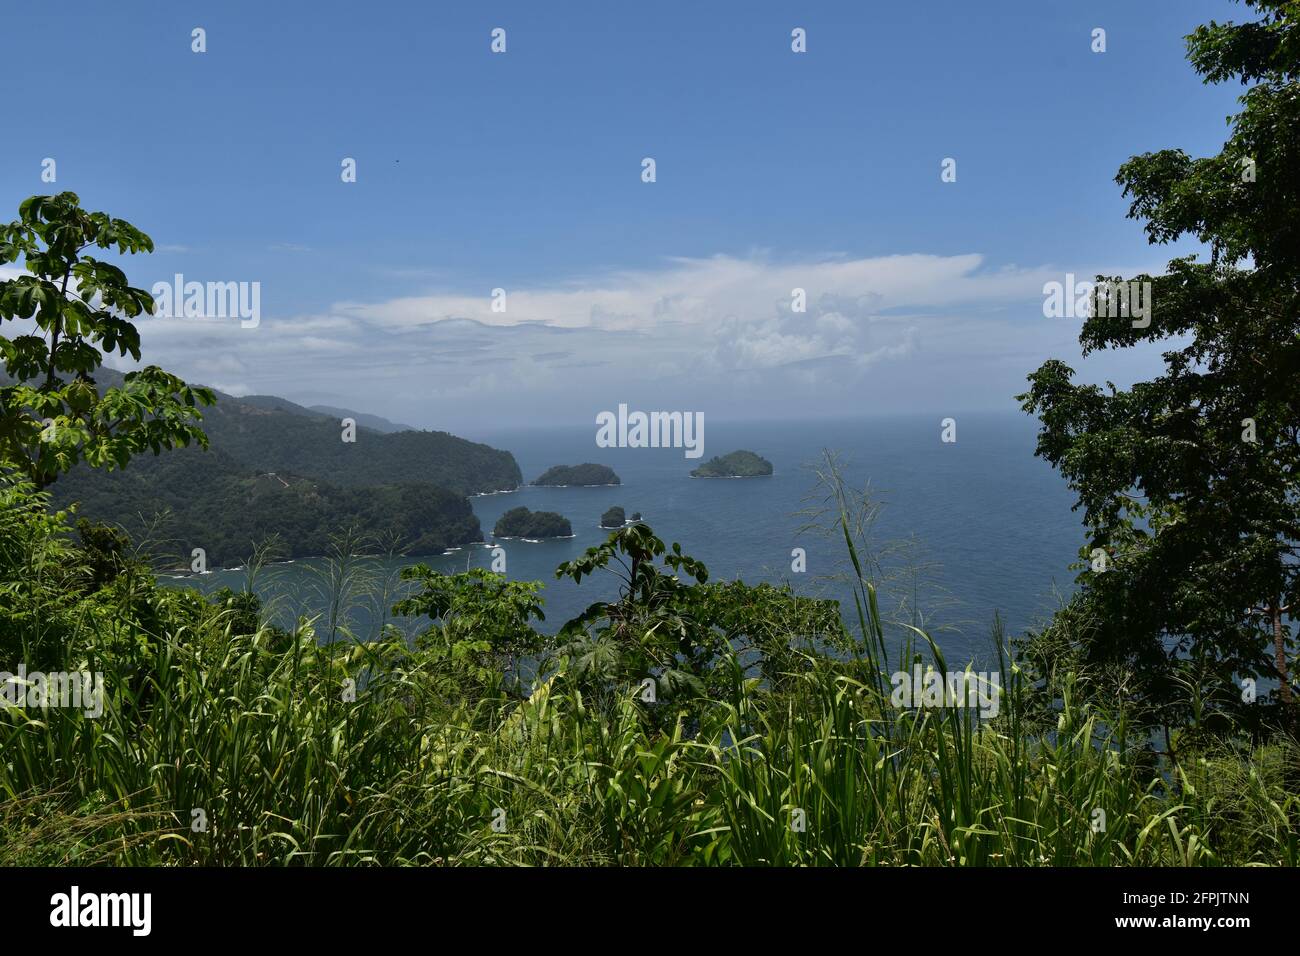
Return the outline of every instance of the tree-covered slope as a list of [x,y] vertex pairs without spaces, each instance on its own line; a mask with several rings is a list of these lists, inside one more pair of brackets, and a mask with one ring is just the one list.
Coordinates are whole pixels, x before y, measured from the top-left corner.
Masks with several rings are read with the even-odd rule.
[[483,539],[479,524],[466,497],[425,482],[404,482],[363,488],[349,487],[286,473],[253,473],[219,450],[204,452],[194,448],[175,451],[156,459],[137,459],[127,469],[104,474],[77,467],[50,488],[58,505],[80,502],[78,513],[92,519],[122,525],[140,545],[159,558],[188,566],[193,548],[204,548],[209,567],[232,566],[246,560],[255,545],[278,539],[278,554],[287,558],[327,554],[332,537],[350,528],[362,531],[373,544],[388,546],[414,554],[437,554],[449,548]]
[[386,434],[358,425],[354,442],[345,442],[341,421],[299,406],[300,411],[249,403],[219,393],[216,407],[205,411],[203,425],[213,446],[256,471],[284,471],[319,478],[344,486],[360,486],[407,481],[424,481],[464,494],[511,490],[522,484],[522,475],[512,454],[442,432],[428,431],[403,431]]
[[[466,494],[517,488],[523,480],[513,455],[442,432],[404,431],[386,434],[362,426],[355,429],[355,442],[345,442],[340,420],[274,396],[234,397],[217,392],[217,404],[204,410],[201,426],[210,439],[210,449],[183,448],[161,456],[137,455],[124,470],[106,472],[79,465],[49,488],[59,507],[79,502],[82,516],[121,525],[159,557],[188,556],[193,548],[203,547],[212,567],[247,559],[253,545],[278,536],[284,555],[295,557],[325,554],[331,536],[351,526],[415,554],[429,554],[483,538]],[[100,389],[121,383],[121,373],[101,368],[95,376]]]
[[[285,472],[351,487],[414,481],[425,482],[463,494],[513,490],[524,483],[513,454],[440,431],[400,431],[386,434],[363,426],[358,419],[354,442],[344,442],[341,420],[275,396],[261,395],[238,398],[216,391],[217,404],[203,410],[202,429],[208,436],[212,451],[221,451],[252,472]],[[122,384],[122,373],[103,367],[94,373],[99,389]],[[153,456],[138,456],[130,465],[147,467]]]
[[415,427],[401,423],[393,422],[380,416],[366,413],[357,412],[349,409],[324,405],[312,405],[308,410],[325,415],[336,420],[349,417],[354,419],[359,425],[378,431],[386,433],[405,431],[419,431]]

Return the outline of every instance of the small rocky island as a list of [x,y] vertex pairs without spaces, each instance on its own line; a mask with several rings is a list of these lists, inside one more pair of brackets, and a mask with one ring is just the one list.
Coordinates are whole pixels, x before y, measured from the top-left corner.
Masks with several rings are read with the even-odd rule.
[[614,506],[607,510],[602,516],[600,520],[600,527],[607,529],[615,529],[623,527],[626,523],[626,519],[625,510],[620,506]]
[[494,536],[500,538],[520,538],[537,539],[571,537],[573,533],[569,520],[554,512],[533,512],[522,506],[508,510],[498,520],[494,529]]
[[691,472],[691,477],[704,478],[726,478],[772,476],[773,472],[772,464],[755,453],[747,450],[738,450],[723,456],[715,457]]
[[572,466],[558,465],[550,468],[531,483],[535,486],[561,487],[570,486],[597,486],[622,484],[619,476],[608,466],[591,463],[585,463]]

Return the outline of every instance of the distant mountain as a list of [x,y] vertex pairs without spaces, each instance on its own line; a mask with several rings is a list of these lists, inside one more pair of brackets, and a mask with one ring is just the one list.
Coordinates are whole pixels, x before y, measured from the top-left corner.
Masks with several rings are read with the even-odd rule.
[[309,410],[323,414],[338,420],[345,418],[352,418],[358,425],[378,431],[388,433],[403,431],[417,431],[413,426],[397,423],[373,414],[361,413],[347,409],[323,405],[312,405]]
[[333,417],[320,412],[316,412],[311,409],[280,397],[269,395],[248,395],[237,398],[238,402],[269,410],[289,412],[295,414],[313,417]]
[[257,471],[280,471],[325,479],[344,486],[365,486],[407,481],[425,481],[464,494],[512,490],[522,485],[522,474],[512,454],[442,432],[400,431],[385,434],[357,423],[354,442],[346,442],[339,419],[308,410],[306,415],[219,395],[217,407],[204,410],[204,427],[213,445]]
[[[82,516],[121,524],[136,537],[146,533],[151,517],[165,510],[169,515],[154,536],[182,546],[180,553],[203,546],[213,566],[249,555],[251,542],[279,534],[290,557],[324,554],[330,534],[353,525],[396,542],[411,553],[428,554],[483,538],[466,495],[516,489],[523,477],[512,454],[441,432],[405,430],[387,433],[362,425],[363,416],[326,414],[274,396],[233,397],[219,392],[216,406],[201,410],[211,449],[206,452],[194,447],[135,457],[125,471],[106,473],[80,466],[50,486],[57,506],[80,500]],[[102,368],[96,377],[101,387],[120,384],[122,374]],[[341,417],[356,418],[355,441],[344,441]]]
[[[202,426],[212,445],[255,473],[278,472],[320,479],[349,488],[401,482],[427,482],[464,495],[516,489],[522,485],[522,474],[512,454],[439,431],[402,431],[386,434],[357,423],[354,442],[345,442],[339,419],[272,395],[237,398],[217,391],[218,405],[204,409]],[[95,375],[101,387],[121,384],[121,372],[103,368]],[[148,468],[152,456],[139,456],[130,467]]]

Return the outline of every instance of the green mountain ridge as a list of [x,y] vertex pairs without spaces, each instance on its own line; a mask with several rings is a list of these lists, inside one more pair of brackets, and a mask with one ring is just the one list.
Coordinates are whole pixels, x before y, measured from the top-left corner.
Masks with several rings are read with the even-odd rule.
[[439,431],[402,431],[385,434],[357,423],[354,442],[344,442],[341,420],[276,398],[277,406],[268,405],[269,396],[260,396],[252,403],[219,393],[217,405],[204,411],[203,426],[214,446],[257,471],[285,471],[325,479],[343,486],[362,486],[421,480],[465,495],[516,489],[522,484],[522,474],[512,454]]
[[396,423],[377,415],[359,412],[345,408],[318,404],[309,407],[308,410],[320,413],[339,420],[349,417],[354,419],[358,425],[382,432],[389,433],[403,431],[417,431],[421,430],[412,426],[400,423]]
[[342,407],[318,404],[310,406],[303,406],[281,397],[269,395],[249,395],[237,398],[239,402],[273,410],[280,410],[310,417],[318,417],[341,423],[342,419],[349,418],[354,420],[358,426],[384,433],[393,433],[403,431],[420,431],[413,426],[394,422],[377,415],[365,413]]
[[[303,557],[326,554],[332,536],[352,526],[366,529],[371,540],[416,554],[432,554],[484,538],[466,494],[517,489],[523,481],[512,454],[435,430],[382,433],[357,423],[354,442],[344,442],[341,420],[275,396],[235,397],[218,392],[218,404],[204,411],[203,426],[212,447],[207,451],[194,447],[136,457],[125,470],[105,473],[79,465],[49,488],[59,508],[79,501],[81,516],[120,525],[162,558],[180,556],[188,567],[191,549],[202,546],[212,567],[247,559],[254,544],[278,536],[282,556]],[[121,383],[121,374],[104,368],[97,377],[100,388]]]

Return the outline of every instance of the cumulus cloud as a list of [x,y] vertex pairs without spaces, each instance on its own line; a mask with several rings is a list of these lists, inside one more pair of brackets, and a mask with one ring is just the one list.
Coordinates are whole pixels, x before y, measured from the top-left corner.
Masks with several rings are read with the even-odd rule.
[[920,401],[1006,403],[1036,363],[1049,355],[1074,356],[1078,323],[1041,317],[1043,282],[1061,279],[1064,270],[1050,266],[987,268],[980,255],[896,255],[867,258],[829,257],[797,261],[757,255],[668,259],[660,268],[616,271],[529,288],[504,288],[504,310],[488,288],[477,294],[442,290],[375,301],[345,301],[313,314],[264,314],[257,328],[241,328],[238,320],[152,317],[140,322],[145,361],[228,391],[273,393],[307,403],[336,403],[438,428],[471,421],[514,423],[550,418],[581,419],[623,401],[661,408],[706,409],[719,417],[843,413],[847,403],[908,408]]
[[822,301],[822,310],[862,316],[902,306],[946,306],[958,303],[1003,300],[1014,294],[1038,294],[1044,280],[1061,277],[1058,269],[981,271],[981,255],[954,256],[902,255],[871,258],[778,263],[761,256],[742,258],[723,256],[700,259],[674,259],[663,269],[613,272],[600,277],[574,279],[551,288],[505,290],[506,308],[495,308],[488,290],[477,296],[437,294],[403,297],[377,303],[341,302],[333,311],[389,327],[419,326],[436,320],[465,319],[496,327],[538,323],[557,328],[596,328],[618,331],[647,331],[669,325],[702,326],[732,318],[760,320],[789,305],[793,288],[805,289],[811,301]]

